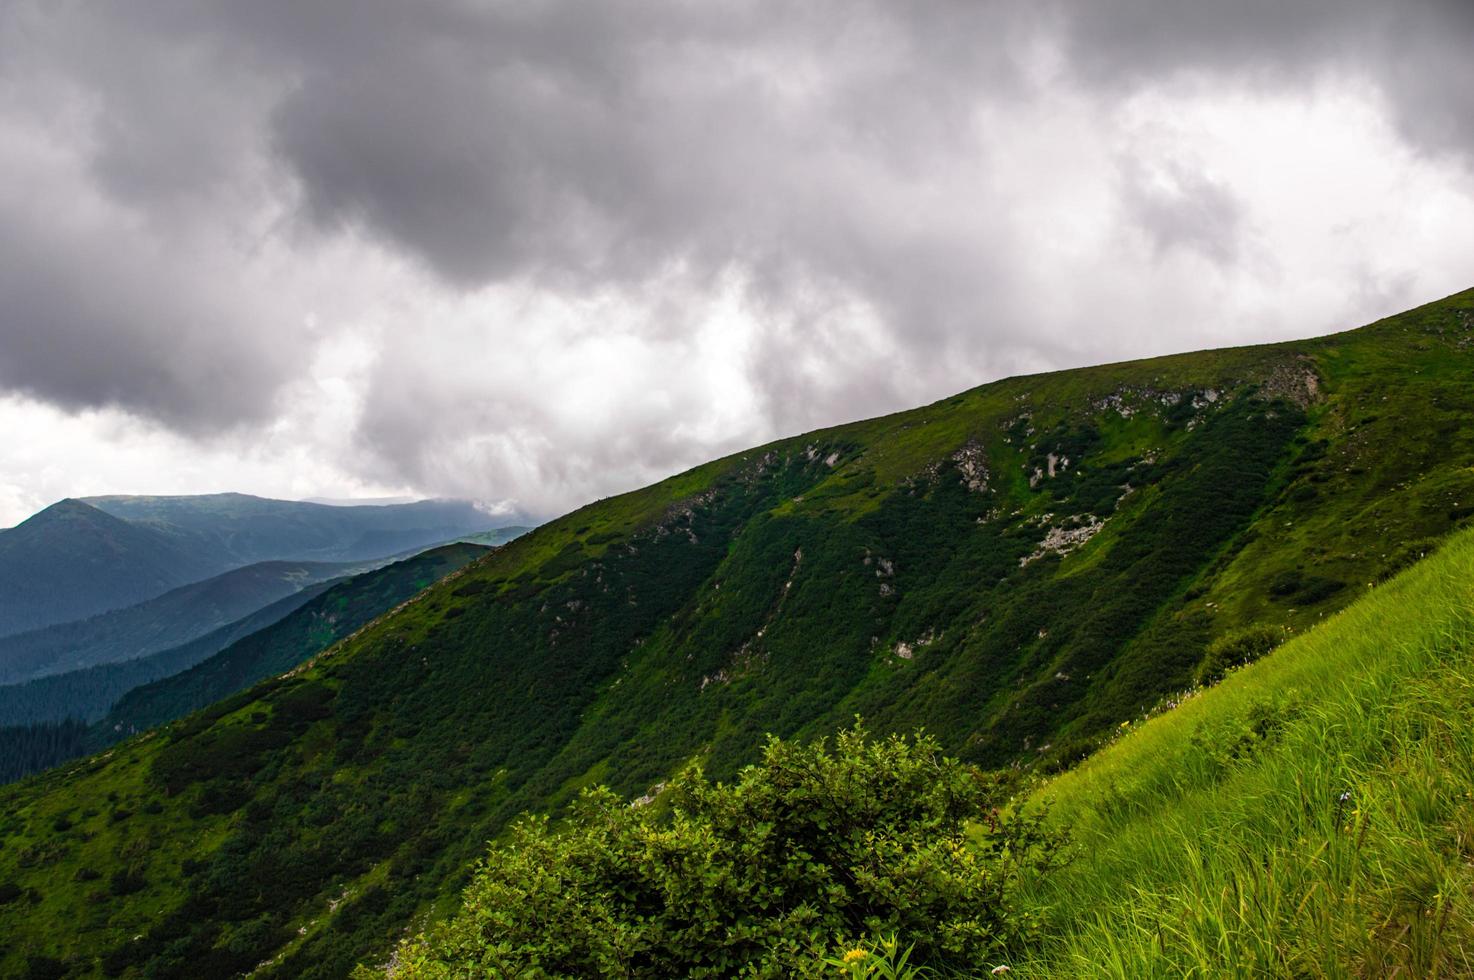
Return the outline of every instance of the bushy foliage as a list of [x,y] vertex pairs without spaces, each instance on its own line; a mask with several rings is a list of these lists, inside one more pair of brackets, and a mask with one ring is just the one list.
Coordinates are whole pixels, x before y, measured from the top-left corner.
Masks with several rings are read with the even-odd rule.
[[1281,627],[1264,624],[1257,624],[1226,634],[1210,643],[1195,675],[1199,684],[1212,684],[1222,679],[1229,670],[1254,662],[1267,654],[1283,643],[1287,637],[1286,631]]
[[787,977],[818,972],[829,951],[865,949],[868,937],[900,934],[916,940],[908,956],[918,964],[975,964],[1028,927],[1009,902],[1019,869],[1048,867],[1059,855],[1059,838],[1043,833],[1038,819],[999,815],[1000,780],[942,755],[937,742],[923,735],[869,740],[860,726],[810,746],[770,738],[759,764],[745,768],[732,784],[711,783],[696,766],[684,770],[655,805],[631,806],[606,788],[585,791],[563,827],[555,829],[544,816],[518,822],[508,843],[493,849],[466,892],[463,911],[451,923],[401,948],[396,978],[437,978],[479,973],[524,977]]

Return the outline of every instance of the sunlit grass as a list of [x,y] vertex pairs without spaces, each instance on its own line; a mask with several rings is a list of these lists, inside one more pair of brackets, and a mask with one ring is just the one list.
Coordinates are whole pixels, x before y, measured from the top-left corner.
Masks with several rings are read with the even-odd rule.
[[1474,613],[1474,535],[1465,532],[1432,557],[1275,654],[1131,733],[1078,768],[1045,785],[1035,800],[1053,800],[1056,820],[1073,832],[1079,855],[1067,870],[1033,884],[1027,897],[1047,922],[1040,945],[1012,965],[1015,976],[1185,977],[1190,976],[1474,976]]

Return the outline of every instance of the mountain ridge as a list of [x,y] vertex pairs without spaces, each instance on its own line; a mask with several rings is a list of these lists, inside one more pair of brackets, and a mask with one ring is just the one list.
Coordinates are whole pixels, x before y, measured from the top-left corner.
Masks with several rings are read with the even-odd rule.
[[46,508],[0,535],[0,592],[6,599],[0,606],[0,635],[12,634],[131,605],[221,570],[155,531],[140,527],[69,497]]
[[339,507],[229,493],[162,497],[116,495],[62,500],[0,534],[0,637],[71,622],[145,602],[174,589],[261,561],[361,562],[392,557],[512,523],[515,515],[493,516],[469,501],[427,500],[413,503]]
[[[1474,486],[1474,290],[1351,331],[1306,341],[1181,355],[998,381],[917,409],[779,440],[581,509],[519,538],[306,666],[110,751],[0,790],[10,821],[0,826],[0,868],[29,898],[0,908],[14,951],[67,952],[80,975],[255,971],[264,976],[336,977],[386,950],[402,926],[453,901],[468,867],[519,812],[555,812],[584,786],[602,781],[633,797],[695,758],[719,778],[753,758],[764,732],[803,739],[835,730],[858,712],[876,732],[926,727],[965,760],[1051,771],[1085,755],[1122,720],[1190,682],[1213,640],[1256,623],[1302,632],[1469,520]],[[65,882],[90,862],[119,870],[126,894]],[[59,838],[46,831],[60,817],[77,826]],[[126,868],[110,856],[134,846]]]
[[287,561],[266,561],[236,568],[202,580],[183,585],[135,605],[98,614],[91,617],[0,638],[0,684],[11,685],[49,675],[143,657],[189,641],[246,616],[309,585],[363,570],[364,564]]

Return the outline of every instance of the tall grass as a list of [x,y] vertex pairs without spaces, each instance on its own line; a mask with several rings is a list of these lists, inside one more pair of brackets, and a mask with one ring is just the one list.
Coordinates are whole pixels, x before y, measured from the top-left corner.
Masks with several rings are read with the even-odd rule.
[[1040,944],[1019,954],[1012,976],[1189,977],[1474,977],[1474,549],[1474,533],[1451,539],[1441,552],[1368,595],[1341,615],[1127,736],[1042,789],[1035,800],[1052,799],[1056,819],[1071,828],[1079,853],[1068,869],[1030,884],[1025,894],[1044,922]]

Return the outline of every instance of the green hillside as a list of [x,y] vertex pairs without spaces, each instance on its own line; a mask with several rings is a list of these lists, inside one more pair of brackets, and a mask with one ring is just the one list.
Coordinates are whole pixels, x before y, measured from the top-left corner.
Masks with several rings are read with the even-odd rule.
[[1030,898],[1045,915],[1044,944],[1014,964],[1013,976],[1150,978],[1191,976],[1468,977],[1474,971],[1474,539],[1467,531],[1426,561],[1325,625],[1135,731],[1038,793],[1054,802],[1053,821],[1070,829],[1079,853],[1073,865],[1036,883]]
[[[848,951],[854,977],[885,977],[886,942],[943,976],[1084,977],[1467,977],[1474,971],[1474,531],[1465,531],[1408,572],[1216,686],[1172,698],[1146,718],[1122,721],[1119,738],[1075,769],[995,809],[1006,785],[938,758],[926,741],[866,743],[853,731],[803,747],[775,743],[730,786],[713,786],[685,771],[647,807],[592,790],[560,827],[529,820],[480,865],[459,913],[398,949],[395,978],[447,978],[480,975],[663,977],[735,973],[739,963],[765,976],[825,976]],[[795,893],[810,912],[792,913]]]
[[470,864],[520,811],[551,811],[594,782],[636,795],[696,757],[719,779],[756,757],[764,732],[803,738],[840,729],[858,712],[876,732],[927,727],[948,751],[985,766],[1019,763],[1044,771],[1079,760],[1122,721],[1189,683],[1214,640],[1255,623],[1300,633],[1410,563],[1474,512],[1474,291],[1347,334],[1283,345],[1187,355],[1002,381],[911,412],[807,434],[711,463],[647,489],[598,502],[522,537],[289,679],[276,679],[108,753],[0,790],[0,878],[13,898],[0,909],[1,968],[18,969],[33,955],[63,960],[74,975],[208,976],[343,976],[355,962],[380,957],[417,915],[450,911]]
[[43,723],[0,727],[0,782],[8,782],[110,745],[140,731],[180,717],[293,667],[406,601],[432,583],[487,553],[486,547],[458,542],[350,578],[314,585],[216,633],[162,653],[121,664],[109,664],[0,690],[0,712],[58,705],[67,708],[47,715]]
[[338,583],[273,624],[239,640],[213,656],[181,672],[131,690],[116,703],[92,730],[89,741],[97,748],[183,716],[294,667],[411,598],[425,588],[487,554],[487,549],[478,545],[462,543],[444,546]]

